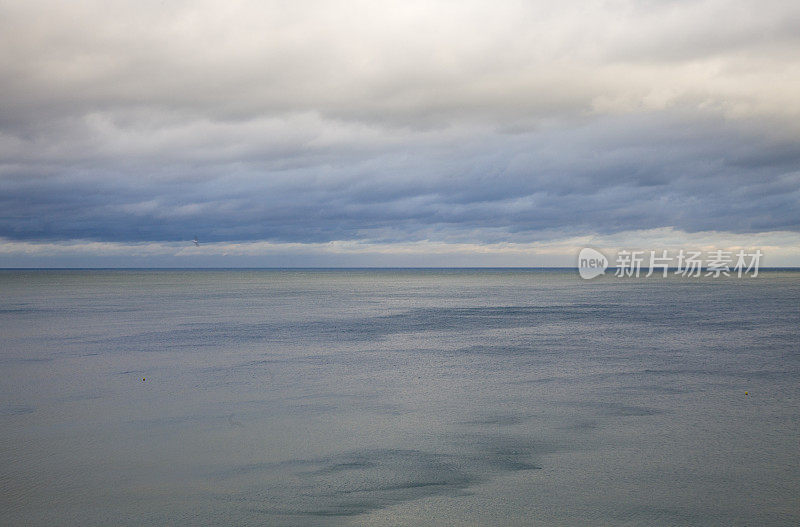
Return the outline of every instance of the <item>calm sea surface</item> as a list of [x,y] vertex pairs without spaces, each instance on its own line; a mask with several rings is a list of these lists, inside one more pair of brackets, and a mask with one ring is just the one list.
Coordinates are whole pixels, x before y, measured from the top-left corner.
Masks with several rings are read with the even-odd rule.
[[0,525],[721,525],[800,525],[800,273],[772,271],[749,279],[605,278],[582,282],[575,271],[476,270],[170,271],[0,271]]

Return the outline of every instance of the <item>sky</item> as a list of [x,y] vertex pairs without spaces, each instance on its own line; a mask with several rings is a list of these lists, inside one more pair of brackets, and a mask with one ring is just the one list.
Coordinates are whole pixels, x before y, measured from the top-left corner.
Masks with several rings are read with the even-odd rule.
[[554,2],[520,1],[148,1],[0,1],[0,267],[89,267],[572,266],[581,247],[663,249],[763,249],[765,266],[800,266],[800,5],[797,1],[671,0]]

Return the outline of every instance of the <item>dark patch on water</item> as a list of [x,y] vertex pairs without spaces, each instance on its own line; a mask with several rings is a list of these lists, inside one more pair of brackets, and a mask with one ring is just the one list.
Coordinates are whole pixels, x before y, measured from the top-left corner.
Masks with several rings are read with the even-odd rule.
[[625,404],[613,402],[581,402],[578,406],[595,409],[599,412],[600,415],[611,417],[629,417],[652,416],[664,413],[665,411],[660,409],[649,407]]
[[0,359],[0,364],[33,364],[53,362],[51,361],[55,360],[51,357],[4,357]]
[[488,425],[509,426],[520,424],[525,420],[524,417],[516,415],[493,415],[474,419],[462,422],[462,424],[469,425],[484,426]]
[[14,416],[30,414],[34,413],[35,409],[34,407],[23,405],[4,405],[0,407],[0,416]]
[[257,476],[262,485],[269,481],[292,482],[292,487],[304,490],[292,493],[281,484],[275,483],[265,488],[254,489],[252,493],[239,495],[237,500],[255,505],[250,510],[270,515],[305,516],[354,516],[400,503],[437,495],[459,495],[471,486],[504,473],[540,469],[540,465],[532,461],[532,457],[540,454],[535,443],[510,439],[496,439],[476,438],[477,450],[461,455],[414,450],[390,449],[379,449],[344,452],[323,458],[276,463],[261,463],[242,465],[214,474],[214,478],[223,479]]
[[[574,322],[594,319],[603,320],[607,325],[614,317],[615,310],[606,306],[504,306],[413,309],[399,314],[360,318],[296,321],[289,323],[264,322],[250,323],[233,322],[185,323],[167,331],[156,331],[109,339],[99,339],[96,343],[143,351],[190,347],[220,346],[232,342],[242,343],[251,342],[343,341],[358,342],[380,340],[391,335],[405,333],[463,331],[469,332],[526,327],[533,328],[547,324]],[[673,323],[645,313],[632,314],[625,312],[624,323],[645,323],[652,326],[670,327]],[[530,347],[504,346],[505,353],[530,353]],[[476,347],[466,349],[475,352],[493,353],[497,349]]]
[[595,430],[599,428],[597,422],[593,420],[580,419],[570,424],[563,426],[559,427],[559,429],[564,430],[571,430],[583,432]]

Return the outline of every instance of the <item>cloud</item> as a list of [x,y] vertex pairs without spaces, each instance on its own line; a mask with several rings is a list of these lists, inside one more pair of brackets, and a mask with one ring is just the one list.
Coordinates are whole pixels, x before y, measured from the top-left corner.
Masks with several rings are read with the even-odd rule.
[[37,242],[0,239],[0,265],[7,267],[23,267],[28,265],[69,266],[77,262],[93,261],[95,266],[135,266],[143,262],[153,265],[171,267],[216,266],[252,267],[335,266],[511,266],[526,267],[549,266],[572,267],[581,248],[592,247],[612,256],[621,249],[651,251],[667,250],[674,255],[680,250],[716,251],[761,250],[765,254],[761,266],[796,266],[800,259],[800,233],[786,231],[763,232],[747,234],[713,231],[690,233],[670,228],[631,230],[608,235],[590,235],[556,238],[545,241],[529,242],[464,243],[429,240],[384,243],[372,240],[340,240],[323,243],[287,243],[262,241],[202,243],[198,247],[189,242],[145,242],[135,243],[78,241],[60,242]]
[[[730,230],[745,232],[798,228],[800,193],[799,155],[790,141],[779,141],[718,120],[650,114],[589,121],[582,125],[513,134],[474,128],[416,133],[340,124],[335,132],[321,119],[305,115],[283,121],[246,122],[242,128],[197,124],[174,131],[160,130],[168,144],[182,143],[194,130],[200,143],[184,149],[110,126],[104,128],[102,148],[114,155],[93,154],[93,162],[31,159],[23,163],[40,174],[2,180],[0,231],[6,237],[20,239],[89,239],[118,241],[183,240],[197,234],[210,241],[262,239],[285,242],[309,242],[369,238],[400,241],[433,238],[454,241],[524,241],[561,235],[671,226],[685,230]],[[218,133],[239,138],[233,153],[217,152],[205,139]],[[282,132],[302,138],[295,147],[279,144]],[[58,174],[47,174],[52,163],[59,167]]]
[[24,2],[4,4],[3,92],[15,102],[4,110],[5,118],[31,124],[31,113],[52,118],[125,108],[147,107],[206,116],[216,120],[315,111],[327,118],[426,126],[471,119],[516,122],[543,116],[576,114],[608,107],[657,110],[682,101],[690,105],[718,105],[731,112],[796,116],[799,106],[792,87],[800,75],[792,53],[799,43],[800,8],[791,1],[723,1],[691,2],[584,2],[554,7],[551,2],[348,2],[172,2]]
[[276,2],[79,2],[6,2],[0,8],[0,237],[21,242],[170,243],[198,236],[210,242],[328,243],[341,242],[476,244],[523,243],[668,228],[684,232],[756,233],[800,230],[800,100],[795,96],[800,86],[800,8],[795,1],[591,2],[557,5],[547,2]]

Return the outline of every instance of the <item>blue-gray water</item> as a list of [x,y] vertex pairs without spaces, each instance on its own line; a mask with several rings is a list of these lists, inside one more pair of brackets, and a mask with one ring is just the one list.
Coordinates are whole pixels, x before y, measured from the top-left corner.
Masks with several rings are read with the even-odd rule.
[[800,272],[763,272],[757,279],[605,278],[582,282],[574,271],[424,270],[337,271],[0,271],[0,525],[799,525],[800,521]]

